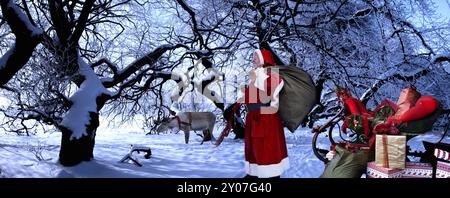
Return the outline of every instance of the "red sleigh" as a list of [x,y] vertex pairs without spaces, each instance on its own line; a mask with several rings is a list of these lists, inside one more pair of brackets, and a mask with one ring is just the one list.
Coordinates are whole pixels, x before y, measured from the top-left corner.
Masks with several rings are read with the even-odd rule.
[[[348,105],[342,105],[341,107],[333,117],[323,124],[313,127],[312,132],[314,134],[312,140],[312,150],[317,158],[326,164],[329,160],[325,157],[331,148],[340,143],[356,147],[363,147],[370,149],[369,140],[374,136],[373,129],[373,124],[369,118],[369,120],[363,119],[364,116],[349,113]],[[398,124],[397,127],[400,133],[407,136],[407,141],[419,135],[432,130],[433,126],[439,117],[446,115],[446,119],[442,119],[443,121],[441,125],[445,125],[445,132],[438,143],[441,142],[446,135],[449,127],[450,110],[445,110],[440,106],[430,114],[419,119]],[[344,122],[351,123],[357,123],[363,120],[367,122],[371,133],[364,133],[363,129],[357,131],[353,130],[354,128],[349,127],[345,134],[342,130],[342,125]],[[429,152],[419,152],[417,151],[413,152],[408,149],[406,155],[412,157],[419,157],[421,162],[426,162],[429,154]],[[383,108],[377,109],[369,114],[385,113]],[[434,143],[423,142],[426,150]],[[418,122],[427,127],[418,129],[417,124]]]

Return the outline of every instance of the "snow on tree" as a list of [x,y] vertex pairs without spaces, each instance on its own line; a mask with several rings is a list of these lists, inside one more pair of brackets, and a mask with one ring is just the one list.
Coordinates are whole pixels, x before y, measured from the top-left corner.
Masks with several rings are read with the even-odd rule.
[[15,37],[15,41],[10,48],[0,59],[0,86],[6,84],[15,74],[19,70],[25,65],[32,54],[34,49],[40,42],[42,38],[42,30],[35,26],[35,24],[19,9],[18,5],[13,2],[13,0],[3,0],[0,4],[2,10],[2,14],[4,19],[10,28]]
[[[302,68],[313,76],[320,101],[304,122],[310,126],[318,119],[332,115],[337,110],[336,99],[333,91],[336,86],[346,86],[372,108],[384,98],[395,100],[403,86],[414,84],[422,93],[435,96],[448,108],[450,101],[447,91],[450,87],[448,66],[450,57],[448,25],[436,21],[432,3],[420,0],[408,1],[395,0],[391,1],[349,0],[330,1],[256,0],[173,0],[155,1],[128,0],[82,1],[58,0],[45,2],[2,0],[1,5],[2,12],[0,27],[5,39],[1,41],[0,76],[1,94],[11,100],[12,104],[0,110],[7,119],[1,125],[11,131],[28,134],[40,126],[47,130],[58,130],[62,132],[60,162],[64,165],[74,165],[93,158],[96,130],[99,124],[99,115],[121,116],[126,121],[142,115],[146,121],[166,116],[174,101],[174,95],[206,99],[207,104],[191,105],[193,109],[211,111],[221,114],[235,98],[232,93],[237,92],[239,83],[245,83],[244,73],[252,67],[251,56],[255,48],[266,48],[274,53],[278,64],[290,64]],[[188,104],[179,104],[180,110],[187,109]]]
[[[13,120],[28,120],[32,119],[53,125],[62,132],[62,137],[60,155],[60,163],[64,165],[74,165],[93,158],[93,150],[95,142],[95,133],[99,123],[99,111],[104,107],[105,103],[121,97],[124,89],[134,86],[145,76],[150,78],[150,81],[160,78],[170,79],[170,75],[153,72],[159,69],[155,64],[164,53],[185,46],[180,44],[173,45],[165,44],[154,47],[152,51],[145,53],[131,61],[125,66],[120,66],[106,58],[96,57],[105,48],[102,44],[106,41],[116,42],[110,33],[117,33],[113,36],[121,35],[121,29],[128,25],[133,26],[125,10],[133,6],[140,7],[131,1],[105,1],[99,2],[94,0],[78,1],[48,1],[48,5],[41,2],[36,2],[31,10],[25,9],[29,20],[36,18],[34,23],[46,30],[44,34],[42,43],[39,47],[35,57],[32,57],[30,67],[16,75],[17,80],[9,85],[5,86],[17,99],[17,106],[8,109],[4,114]],[[126,20],[123,25],[110,18]],[[29,7],[25,0],[22,6]],[[118,29],[110,28],[117,25]],[[24,128],[28,129],[25,123]],[[106,31],[108,27],[110,31]]]
[[[423,1],[322,1],[263,1],[253,0],[251,1],[225,1],[223,8],[233,7],[231,12],[237,15],[243,13],[236,23],[241,24],[239,38],[236,42],[240,45],[233,49],[233,56],[244,54],[248,66],[254,48],[267,48],[276,54],[278,64],[291,64],[303,68],[312,75],[316,83],[317,93],[321,103],[311,112],[309,126],[313,124],[314,120],[332,115],[337,109],[335,97],[333,90],[337,86],[344,86],[349,88],[354,95],[360,98],[372,108],[383,99],[387,98],[395,100],[401,88],[413,83],[424,94],[431,94],[448,106],[448,96],[444,90],[450,88],[447,80],[449,73],[443,66],[448,59],[448,46],[444,44],[449,40],[448,29],[448,24],[436,22],[433,18],[437,17],[433,12],[432,3]],[[209,10],[216,1],[209,1],[209,3],[191,5],[190,9],[203,10]],[[425,17],[422,22],[433,26],[428,25],[418,26],[417,13]],[[200,12],[195,14],[199,16],[207,15],[208,11]],[[202,28],[198,28],[198,34],[202,34]],[[208,31],[203,34],[208,36]]]

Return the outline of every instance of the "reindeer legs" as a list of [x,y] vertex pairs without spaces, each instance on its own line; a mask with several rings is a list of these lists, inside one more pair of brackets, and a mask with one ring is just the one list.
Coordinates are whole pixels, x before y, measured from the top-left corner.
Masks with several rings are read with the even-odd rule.
[[204,136],[202,134],[196,133],[198,132],[194,130],[195,134],[203,139]]
[[209,129],[205,130],[203,130],[203,141],[210,141],[211,139],[211,133]]
[[185,143],[188,144],[189,140],[189,134],[190,136],[189,132],[190,134],[189,130],[183,130],[185,137]]
[[209,133],[207,133],[209,136],[209,140],[214,141],[216,141],[216,139],[213,134],[214,128],[214,124],[212,124],[212,127],[211,125],[207,131]]

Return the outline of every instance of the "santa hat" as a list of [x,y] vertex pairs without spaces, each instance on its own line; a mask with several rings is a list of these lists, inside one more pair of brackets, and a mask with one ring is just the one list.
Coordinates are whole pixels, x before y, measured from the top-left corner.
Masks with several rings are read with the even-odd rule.
[[258,67],[262,66],[263,67],[270,66],[274,66],[275,65],[275,61],[273,56],[271,52],[265,49],[258,49],[254,52],[253,59],[253,60],[256,66]]

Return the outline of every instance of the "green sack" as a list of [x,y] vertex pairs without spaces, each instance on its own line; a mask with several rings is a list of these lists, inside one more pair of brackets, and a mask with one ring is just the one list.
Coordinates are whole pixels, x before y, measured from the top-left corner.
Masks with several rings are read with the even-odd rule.
[[295,131],[317,102],[316,99],[316,88],[312,79],[308,73],[303,70],[293,66],[275,66],[270,68],[270,71],[274,72],[278,72],[280,76],[283,80],[284,84],[283,88],[280,93],[280,98],[279,113],[285,127],[287,127],[291,132]]
[[335,146],[335,154],[332,160],[327,163],[324,173],[319,177],[324,178],[361,178],[362,174],[366,172],[367,167],[367,163],[374,160],[374,152],[359,151],[353,152],[349,151],[343,147],[339,145]]

